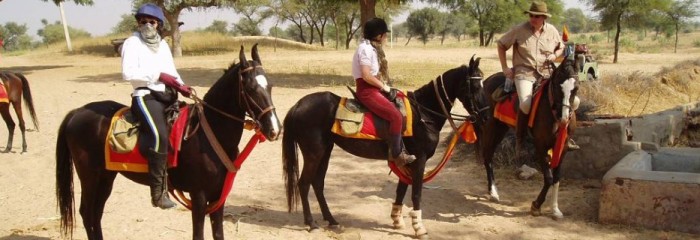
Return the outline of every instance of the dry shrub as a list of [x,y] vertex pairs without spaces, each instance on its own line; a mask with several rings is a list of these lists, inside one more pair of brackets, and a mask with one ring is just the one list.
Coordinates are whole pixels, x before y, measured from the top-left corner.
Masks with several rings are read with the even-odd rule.
[[597,108],[593,111],[597,114],[606,114],[632,116],[646,114],[667,109],[671,106],[679,105],[699,100],[700,83],[696,81],[700,73],[700,59],[680,63],[670,68],[664,68],[656,74],[648,74],[636,71],[629,74],[603,75],[599,81],[585,82],[580,85],[579,94],[581,98],[592,102]]

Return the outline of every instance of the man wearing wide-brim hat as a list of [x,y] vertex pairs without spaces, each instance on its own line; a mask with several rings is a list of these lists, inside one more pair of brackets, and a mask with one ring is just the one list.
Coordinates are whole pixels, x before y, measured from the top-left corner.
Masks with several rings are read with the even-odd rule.
[[[546,22],[547,18],[551,17],[548,11],[546,3],[538,1],[534,1],[530,6],[529,10],[523,12],[529,15],[529,20],[516,26],[503,35],[497,42],[498,54],[502,70],[507,79],[511,79],[515,85],[520,101],[517,125],[516,128],[516,157],[522,161],[520,152],[524,137],[527,132],[527,125],[528,115],[531,108],[533,86],[536,80],[543,78],[549,78],[551,69],[547,69],[546,61],[552,61],[563,53],[563,43],[558,31],[553,25]],[[512,68],[508,66],[506,59],[506,51],[513,48],[512,64]],[[577,149],[579,148],[573,141],[569,141],[569,149]],[[572,107],[577,109],[579,100],[578,97]]]

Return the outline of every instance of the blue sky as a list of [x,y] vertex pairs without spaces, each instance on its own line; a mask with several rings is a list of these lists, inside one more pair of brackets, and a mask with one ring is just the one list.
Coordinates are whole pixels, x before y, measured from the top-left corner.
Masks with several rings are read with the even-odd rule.
[[[70,1],[64,3],[64,9],[68,23],[71,27],[85,30],[89,32],[94,36],[106,35],[120,20],[122,14],[132,14],[132,1],[126,0],[95,0],[94,6],[79,6]],[[3,0],[0,3],[0,24],[4,25],[6,22],[15,22],[19,24],[25,24],[29,27],[28,34],[39,40],[36,32],[42,27],[41,19],[46,19],[50,24],[60,20],[60,12],[58,7],[52,1],[46,2],[39,0]],[[202,10],[192,11],[184,10],[181,15],[180,20],[186,23],[180,29],[186,31],[208,26],[215,20],[222,20],[231,23],[238,22],[239,16],[229,9],[212,9],[208,10]],[[565,8],[575,7],[584,8],[577,0],[564,0]],[[396,21],[403,21],[408,13],[398,17]],[[425,6],[425,4],[415,2],[414,6],[419,8]],[[263,27],[264,32],[274,23],[270,22]]]

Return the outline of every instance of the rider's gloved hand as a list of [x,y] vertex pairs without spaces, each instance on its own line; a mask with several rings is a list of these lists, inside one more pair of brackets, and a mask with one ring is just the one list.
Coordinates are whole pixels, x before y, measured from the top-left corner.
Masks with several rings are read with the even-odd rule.
[[168,74],[166,73],[160,73],[159,81],[160,81],[166,85],[174,88],[184,96],[189,98],[192,92],[192,88],[191,87],[184,84],[182,84],[178,82],[176,77]]

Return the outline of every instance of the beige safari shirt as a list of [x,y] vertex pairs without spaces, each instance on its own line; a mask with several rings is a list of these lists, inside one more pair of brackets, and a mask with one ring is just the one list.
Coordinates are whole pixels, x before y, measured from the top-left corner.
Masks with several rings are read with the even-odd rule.
[[497,42],[497,44],[507,50],[513,47],[512,63],[514,71],[514,79],[533,78],[538,78],[541,76],[548,76],[550,72],[545,72],[543,66],[548,54],[553,54],[556,49],[563,48],[562,40],[557,29],[552,25],[545,22],[539,37],[535,36],[533,29],[528,21],[513,28],[503,35]]

